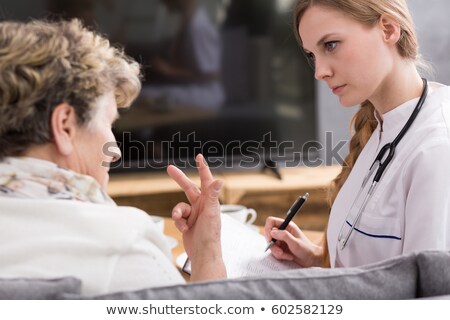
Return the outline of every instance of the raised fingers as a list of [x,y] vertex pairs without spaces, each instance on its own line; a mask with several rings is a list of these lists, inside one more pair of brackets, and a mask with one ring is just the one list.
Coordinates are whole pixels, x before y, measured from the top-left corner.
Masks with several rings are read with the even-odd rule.
[[196,157],[196,161],[199,174],[201,182],[201,190],[206,190],[208,187],[213,181],[213,177],[208,165],[207,164],[205,159],[202,154],[198,154]]
[[172,179],[182,188],[186,195],[190,203],[195,203],[198,198],[200,195],[200,191],[196,185],[179,169],[173,165],[169,165],[167,169],[167,172]]

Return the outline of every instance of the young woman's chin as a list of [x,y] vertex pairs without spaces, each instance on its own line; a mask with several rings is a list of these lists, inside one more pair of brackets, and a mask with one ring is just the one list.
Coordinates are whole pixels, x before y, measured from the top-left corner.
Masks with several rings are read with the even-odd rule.
[[346,108],[355,107],[353,106],[359,105],[363,102],[356,99],[347,99],[344,97],[339,97],[339,101],[341,105],[342,106]]
[[348,108],[355,106],[360,105],[367,99],[365,95],[360,94],[354,95],[356,94],[351,94],[351,92],[346,92],[338,96],[339,101],[342,106]]

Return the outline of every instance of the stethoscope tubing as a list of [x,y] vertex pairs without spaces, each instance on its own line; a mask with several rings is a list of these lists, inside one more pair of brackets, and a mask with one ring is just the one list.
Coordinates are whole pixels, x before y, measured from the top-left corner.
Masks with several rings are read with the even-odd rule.
[[[396,148],[398,144],[412,125],[423,105],[426,99],[428,92],[428,79],[422,78],[424,86],[423,87],[422,93],[417,104],[412,113],[403,127],[400,132],[393,141],[384,145],[381,149],[370,167],[369,172],[364,179],[358,194],[353,203],[348,214],[343,223],[338,236],[338,241],[340,249],[343,250],[346,246],[349,239],[352,233],[359,221],[366,206],[376,187],[388,166],[394,157]],[[349,215],[353,208],[357,199],[359,198],[369,179],[372,175],[374,170],[377,170],[374,177],[371,185],[359,209],[350,229],[347,233],[343,239],[343,230],[346,226]],[[390,151],[387,156],[383,161],[386,151]]]

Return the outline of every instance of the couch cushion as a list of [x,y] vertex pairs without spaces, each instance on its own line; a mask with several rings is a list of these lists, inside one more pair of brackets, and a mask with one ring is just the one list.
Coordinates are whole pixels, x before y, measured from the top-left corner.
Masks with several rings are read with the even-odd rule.
[[[124,292],[93,297],[95,299],[213,299],[217,300],[224,299],[340,299],[413,299],[416,295],[416,291],[418,270],[415,261],[415,255],[401,257],[359,268],[333,269],[322,269],[318,268],[293,270],[286,272],[273,273],[264,277],[235,279],[220,281],[206,282],[148,289],[131,292]],[[78,298],[74,296],[66,296],[66,298]]]
[[418,297],[428,297],[444,295],[450,295],[450,251],[426,251],[418,254],[417,257],[417,262],[419,270],[418,289]]
[[419,298],[417,299],[424,300],[450,300],[450,295],[442,295],[440,296],[435,296]]
[[75,278],[69,277],[64,278],[54,279],[0,279],[0,300],[23,300],[28,299],[32,300],[47,299],[59,299],[61,294],[65,293],[78,295],[80,293],[81,285],[81,281]]

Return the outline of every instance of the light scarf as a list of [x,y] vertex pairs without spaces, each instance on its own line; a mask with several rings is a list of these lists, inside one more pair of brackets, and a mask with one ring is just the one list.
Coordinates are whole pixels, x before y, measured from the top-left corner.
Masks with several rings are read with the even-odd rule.
[[35,199],[57,199],[72,200],[102,204],[116,206],[115,202],[108,196],[95,179],[90,176],[80,174],[67,169],[63,168],[52,162],[34,158],[26,157],[8,157],[0,163],[0,197],[22,198]]

